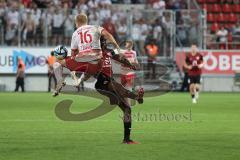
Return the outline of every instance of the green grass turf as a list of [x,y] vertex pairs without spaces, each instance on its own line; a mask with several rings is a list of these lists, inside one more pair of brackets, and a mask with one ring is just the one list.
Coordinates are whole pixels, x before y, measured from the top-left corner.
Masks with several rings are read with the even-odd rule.
[[[195,105],[191,104],[191,100],[188,94],[176,93],[171,93],[164,95],[145,99],[145,103],[134,107],[133,112],[135,115],[139,113],[143,116],[140,118],[135,117],[133,127],[132,138],[142,143],[138,145],[125,145],[121,144],[122,136],[122,123],[120,117],[120,110],[117,108],[102,117],[86,122],[68,122],[59,120],[55,115],[54,110],[55,105],[62,99],[69,98],[75,100],[71,111],[78,112],[86,111],[93,108],[99,104],[100,100],[84,97],[69,95],[62,95],[53,99],[49,93],[0,93],[0,160],[102,160],[124,160],[128,159],[135,160],[177,160],[201,160],[205,159],[214,160],[235,160],[240,158],[240,101],[239,94],[215,93],[201,93],[199,103]],[[160,112],[166,115],[184,115],[189,116],[191,109],[191,119],[169,120],[159,119],[155,120],[144,117],[151,114]]]

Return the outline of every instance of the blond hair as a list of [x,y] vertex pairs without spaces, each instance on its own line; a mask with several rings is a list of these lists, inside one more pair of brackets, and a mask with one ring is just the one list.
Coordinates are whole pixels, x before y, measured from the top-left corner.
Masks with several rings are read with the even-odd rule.
[[86,14],[82,13],[81,13],[75,16],[75,23],[80,25],[84,25],[88,23],[88,18]]

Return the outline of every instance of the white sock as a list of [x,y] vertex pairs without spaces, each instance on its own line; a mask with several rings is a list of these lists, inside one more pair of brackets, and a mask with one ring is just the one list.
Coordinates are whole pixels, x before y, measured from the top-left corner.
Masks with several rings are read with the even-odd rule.
[[53,65],[53,68],[55,76],[57,80],[57,85],[58,87],[60,83],[61,84],[64,80],[63,75],[63,68],[61,64],[57,62],[56,61]]

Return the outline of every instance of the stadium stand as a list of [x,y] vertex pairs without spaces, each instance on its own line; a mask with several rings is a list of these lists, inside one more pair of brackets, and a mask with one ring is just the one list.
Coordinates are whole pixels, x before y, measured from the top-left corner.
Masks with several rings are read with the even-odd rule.
[[[239,41],[240,39],[240,34],[239,30],[240,30],[239,26],[240,14],[240,6],[239,1],[235,0],[225,0],[220,1],[214,0],[197,0],[197,1],[202,8],[202,9],[206,10],[207,14],[207,17],[208,27],[211,31],[211,35],[214,37],[212,42],[211,43],[210,41],[211,45],[208,45],[209,49],[239,49],[240,47]],[[220,34],[221,36],[220,38],[219,35],[217,32],[222,32],[220,31],[223,26],[228,32],[225,36],[225,34]],[[226,44],[222,44],[221,39],[227,39],[224,43]]]
[[[98,24],[106,26],[120,42],[130,36],[135,40],[141,54],[144,55],[144,46],[147,42],[147,35],[152,34],[159,44],[160,50],[160,55],[166,55],[168,44],[162,40],[168,33],[166,20],[166,16],[170,17],[170,21],[174,21],[170,14],[165,11],[176,11],[175,22],[176,20],[176,45],[182,47],[188,47],[191,41],[201,41],[202,33],[191,34],[203,29],[198,18],[201,13],[197,9],[189,11],[188,5],[189,1],[185,0],[172,0],[168,1],[160,0],[75,0],[68,1],[64,0],[57,0],[53,1],[47,0],[17,0],[13,1],[7,0],[2,0],[0,3],[0,44],[10,46],[53,46],[63,41],[66,44],[70,42],[71,34],[74,29],[73,23],[74,19],[73,15],[79,12],[84,12],[89,15],[91,24]],[[232,38],[231,44],[226,44],[226,49],[235,49],[240,48],[238,43],[240,35],[239,31],[240,29],[238,24],[240,12],[240,5],[238,1],[230,0],[220,2],[216,0],[196,0],[201,8],[207,10],[207,25],[213,38],[212,44],[206,44],[212,49],[216,49],[220,48],[219,39],[216,33],[220,30],[221,27],[225,27]],[[128,10],[133,13],[133,20],[129,26]],[[155,12],[157,16],[152,15],[146,10],[151,10]],[[31,17],[27,19],[27,14]],[[150,20],[149,17],[155,17]],[[129,31],[129,27],[133,27]],[[57,34],[61,32],[62,34]]]

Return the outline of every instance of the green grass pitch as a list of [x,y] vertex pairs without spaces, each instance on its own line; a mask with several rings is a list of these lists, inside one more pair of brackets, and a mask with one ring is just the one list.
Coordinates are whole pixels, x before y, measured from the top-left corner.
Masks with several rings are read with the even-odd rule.
[[[118,108],[107,114],[99,118],[90,121],[82,122],[68,122],[60,120],[55,116],[54,107],[62,99],[69,98],[75,100],[71,112],[82,112],[93,108],[99,104],[100,100],[81,96],[67,95],[62,95],[53,99],[49,93],[0,93],[0,160],[106,160],[177,160],[203,160],[207,159],[212,160],[235,160],[240,158],[240,98],[239,94],[227,93],[201,93],[199,103],[195,105],[191,104],[191,100],[189,94],[177,93],[170,93],[156,97],[146,98],[143,105],[138,105],[133,108],[134,118],[132,138],[142,143],[138,145],[127,145],[121,144],[122,138],[122,128],[121,113]],[[173,115],[192,116],[181,119],[149,119],[148,115],[159,112],[169,116]],[[143,117],[136,117],[139,113]]]

